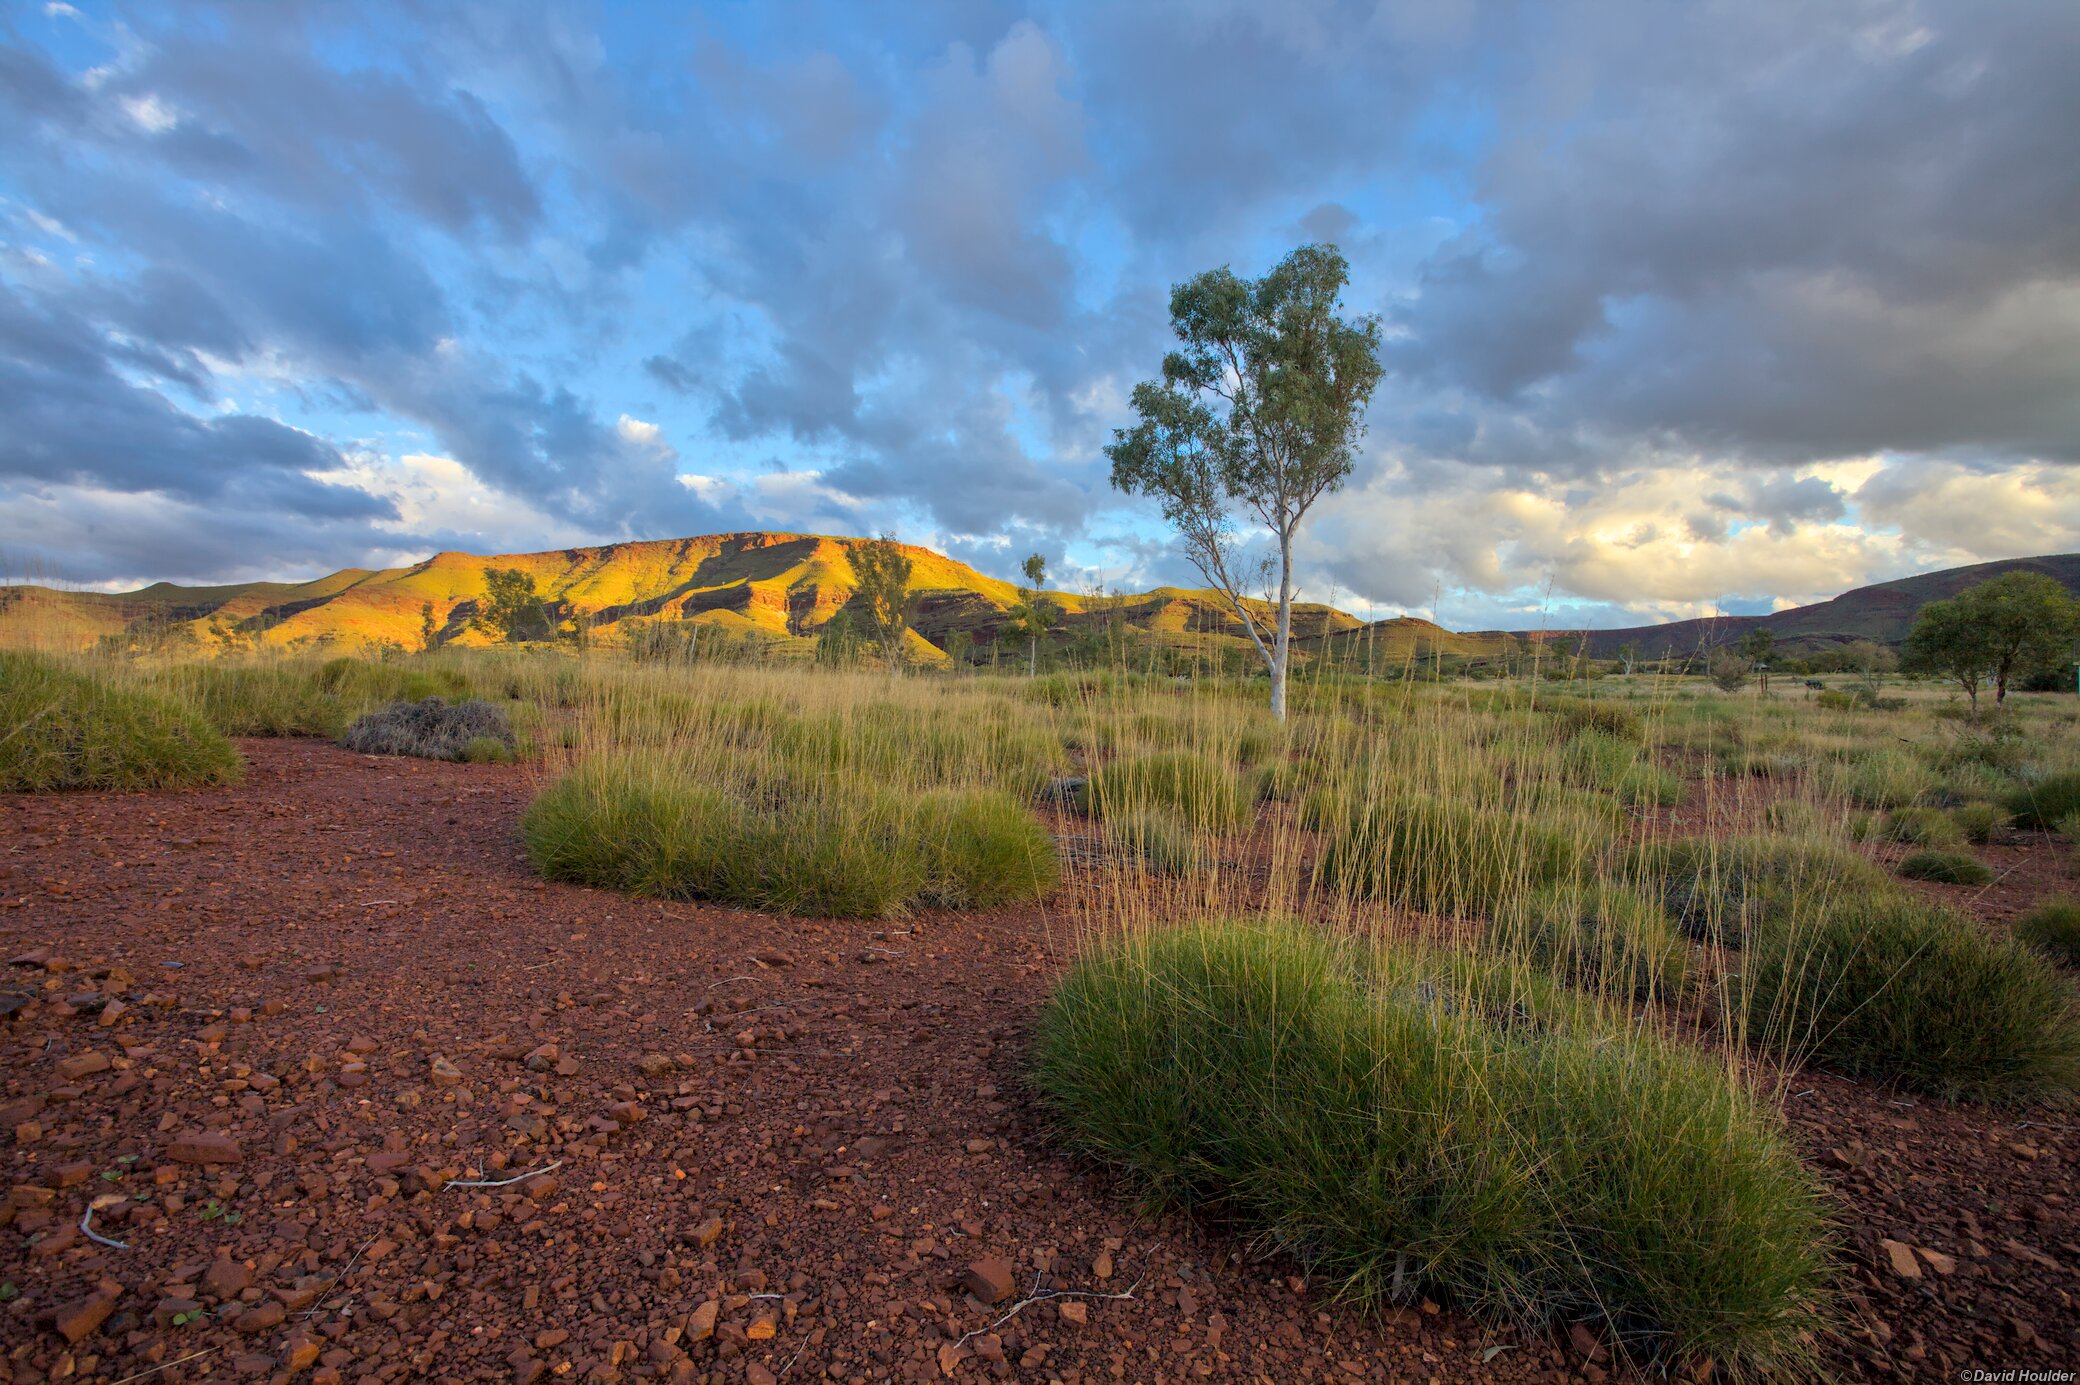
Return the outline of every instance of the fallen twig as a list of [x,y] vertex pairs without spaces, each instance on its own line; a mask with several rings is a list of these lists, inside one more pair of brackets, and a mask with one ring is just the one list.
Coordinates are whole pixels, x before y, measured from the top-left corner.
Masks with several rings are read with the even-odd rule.
[[212,1346],[171,1361],[163,1363],[124,1377],[113,1385],[129,1385],[129,1382],[140,1380],[164,1370],[199,1358],[221,1349],[221,1347]]
[[526,1171],[509,1178],[498,1180],[450,1180],[442,1186],[453,1187],[493,1188],[508,1186],[539,1174],[545,1174],[563,1166],[564,1161],[559,1160],[541,1168]]
[[1038,1302],[1061,1298],[1073,1298],[1132,1300],[1143,1276],[1138,1278],[1126,1291],[1108,1292],[1088,1290],[1055,1290],[1035,1294],[1015,1304],[1003,1315],[986,1326],[972,1330],[960,1338],[954,1345],[957,1351],[972,1338],[990,1332],[1019,1313],[1026,1307]]
[[84,1211],[78,1228],[91,1240],[99,1244],[121,1250],[130,1250],[128,1244],[102,1235],[94,1231],[89,1224],[94,1209],[90,1204]]
[[[347,1277],[358,1262],[362,1254],[382,1232],[380,1226],[357,1248],[344,1269],[333,1280],[334,1285],[344,1285]],[[323,1306],[323,1296],[319,1296],[302,1315],[302,1319],[308,1319],[320,1311]],[[342,1304],[350,1303],[353,1295],[351,1289]]]

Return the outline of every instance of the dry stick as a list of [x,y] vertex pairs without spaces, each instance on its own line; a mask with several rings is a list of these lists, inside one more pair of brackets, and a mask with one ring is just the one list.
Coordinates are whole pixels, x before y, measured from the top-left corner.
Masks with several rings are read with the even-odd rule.
[[545,1174],[563,1166],[564,1161],[558,1160],[543,1168],[526,1171],[512,1177],[500,1180],[450,1180],[442,1186],[446,1187],[459,1187],[492,1188],[508,1186],[539,1174]]
[[[356,1250],[346,1266],[333,1281],[335,1285],[344,1286],[347,1277],[358,1262],[366,1248],[382,1233],[380,1226]],[[322,1297],[313,1302],[300,1317],[305,1320],[319,1312],[323,1306]],[[343,1303],[350,1303],[353,1295],[351,1289]]]
[[90,1204],[84,1212],[78,1227],[90,1240],[105,1246],[126,1251],[130,1249],[128,1244],[101,1235],[92,1230],[89,1224],[94,1209]]
[[1144,1274],[1124,1292],[1105,1292],[1086,1290],[1061,1290],[1038,1293],[1016,1304],[1002,1316],[986,1326],[972,1330],[959,1339],[954,1345],[957,1350],[973,1337],[990,1332],[1032,1304],[1052,1299],[1073,1297],[1080,1298],[1122,1300],[1133,1299]]
[[221,1349],[222,1347],[212,1346],[174,1360],[157,1365],[125,1377],[113,1385],[129,1385],[129,1382],[137,1381],[171,1368],[210,1354]]

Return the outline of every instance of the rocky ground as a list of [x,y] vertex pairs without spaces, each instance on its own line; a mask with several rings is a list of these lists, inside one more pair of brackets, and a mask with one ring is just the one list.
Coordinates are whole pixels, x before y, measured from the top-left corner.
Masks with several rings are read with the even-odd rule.
[[[0,797],[0,1103],[7,1204],[0,1216],[0,1379],[616,1380],[1515,1381],[1607,1378],[1607,1358],[1590,1331],[1537,1339],[1483,1329],[1433,1304],[1369,1314],[1325,1300],[1287,1261],[1180,1218],[1140,1219],[1116,1186],[1051,1146],[1020,1079],[1025,1031],[1075,932],[1061,916],[1030,909],[882,924],[807,922],[627,898],[533,881],[514,839],[530,771],[362,758],[319,743],[253,741],[244,785],[181,795]],[[2071,1367],[2080,1360],[2080,1230],[2075,1223],[2076,1117],[1944,1107],[1809,1073],[1789,1101],[1800,1139],[1840,1201],[1844,1304],[1828,1372],[1840,1379],[1956,1379],[1963,1368]]]

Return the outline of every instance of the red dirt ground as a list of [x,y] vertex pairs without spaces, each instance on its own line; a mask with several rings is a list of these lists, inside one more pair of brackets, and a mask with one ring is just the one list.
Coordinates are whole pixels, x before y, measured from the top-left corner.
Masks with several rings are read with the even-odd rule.
[[[1140,1220],[1117,1185],[1051,1146],[1021,1078],[1025,1033],[1074,932],[1042,909],[927,916],[900,924],[804,921],[639,900],[532,880],[513,829],[534,782],[527,769],[368,759],[312,742],[247,741],[244,784],[190,794],[0,797],[0,945],[25,959],[0,969],[0,1130],[9,1194],[0,1241],[0,1381],[242,1378],[695,1380],[1428,1381],[1604,1379],[1577,1343],[1484,1329],[1448,1311],[1358,1312],[1310,1290],[1294,1265],[1185,1219]],[[1799,1139],[1840,1200],[1845,1324],[1827,1355],[1831,1379],[1957,1379],[1962,1368],[2071,1368],[2080,1358],[2077,1117],[1948,1107],[1810,1073],[1789,1103]],[[2018,873],[2036,894],[2065,874],[2048,856]],[[549,1175],[482,1190],[449,1180],[509,1178],[556,1163]],[[1037,1289],[1115,1295],[1047,1298],[1004,1317]],[[216,1144],[237,1162],[193,1163]]]

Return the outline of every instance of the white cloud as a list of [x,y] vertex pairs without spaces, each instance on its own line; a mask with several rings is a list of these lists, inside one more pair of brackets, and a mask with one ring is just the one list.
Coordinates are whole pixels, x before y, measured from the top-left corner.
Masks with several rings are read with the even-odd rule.
[[661,440],[661,429],[657,423],[637,419],[623,412],[619,417],[615,426],[616,433],[623,441],[632,445],[653,447],[659,445]]
[[142,96],[123,97],[120,103],[131,120],[142,129],[155,135],[164,133],[179,124],[180,113],[155,94],[146,94]]

